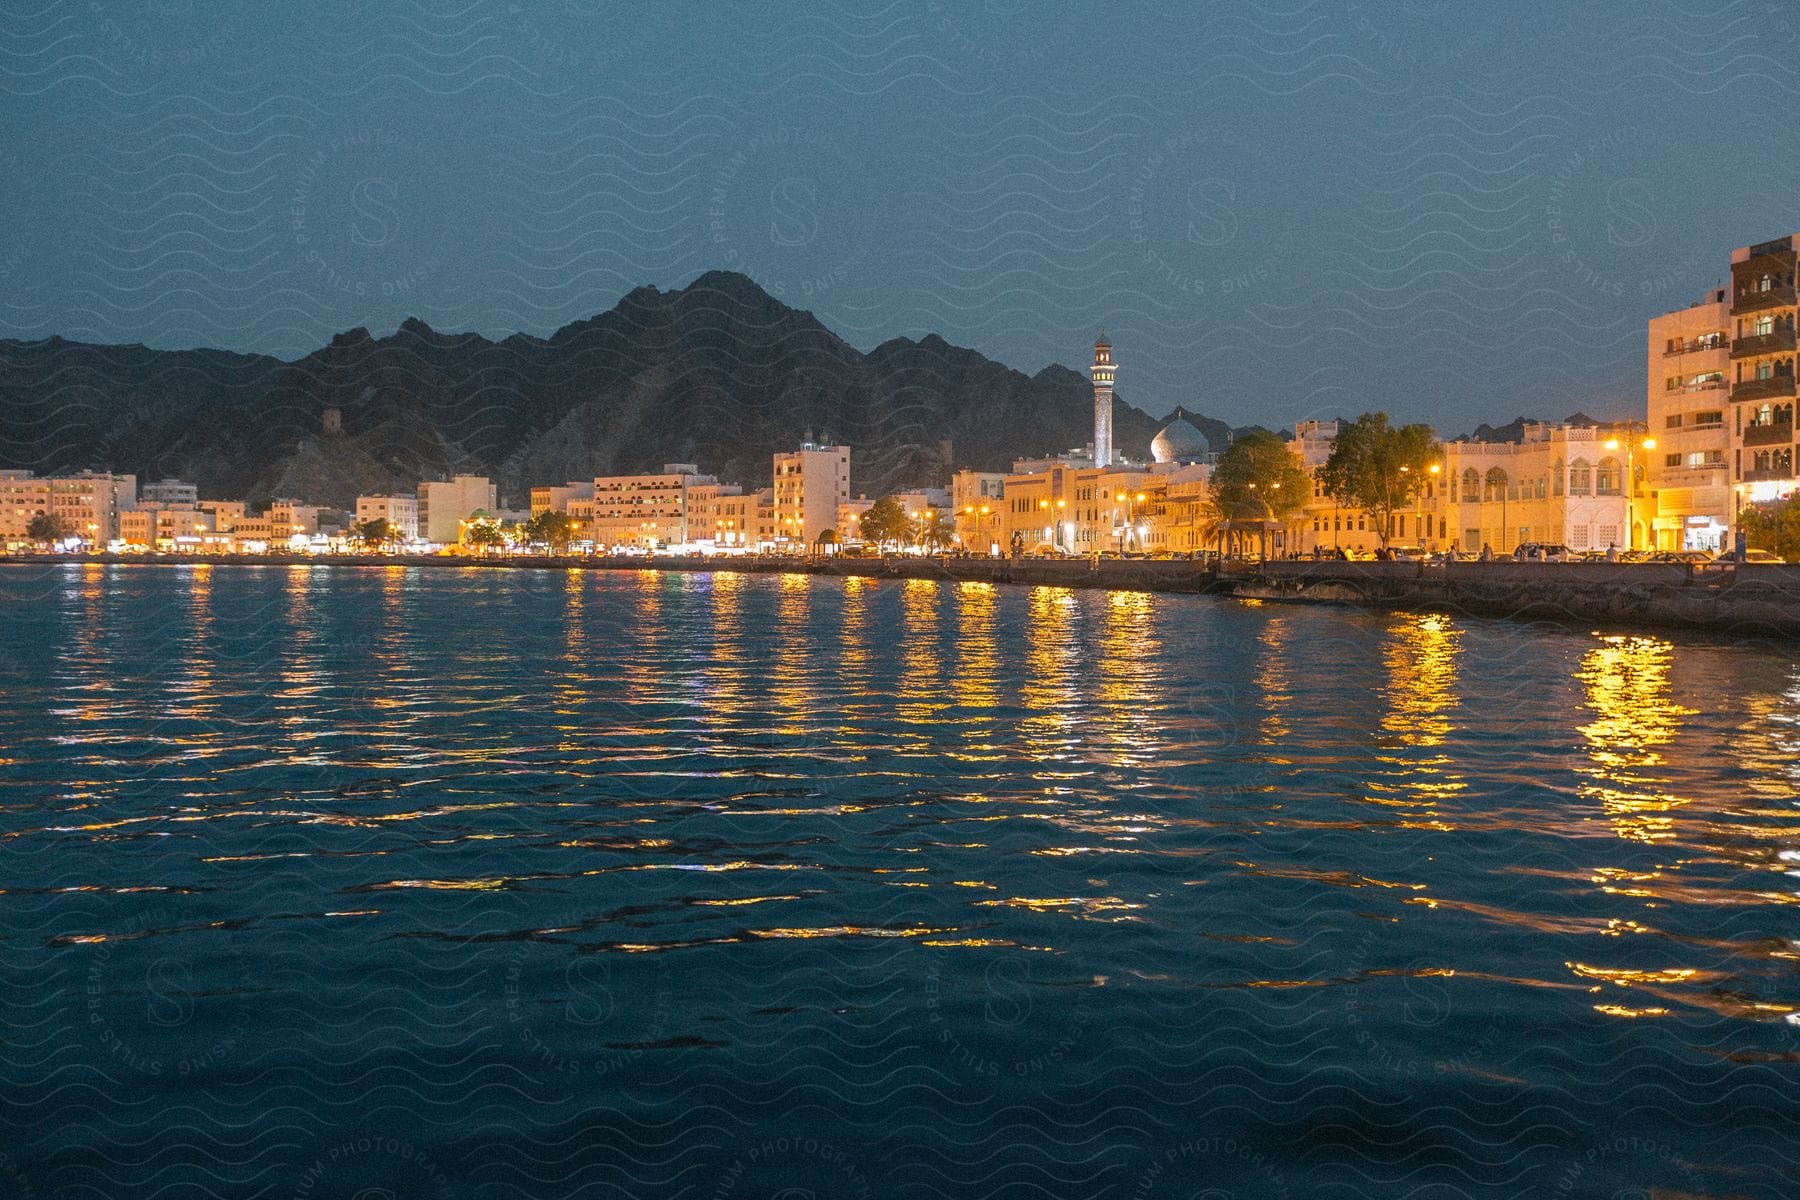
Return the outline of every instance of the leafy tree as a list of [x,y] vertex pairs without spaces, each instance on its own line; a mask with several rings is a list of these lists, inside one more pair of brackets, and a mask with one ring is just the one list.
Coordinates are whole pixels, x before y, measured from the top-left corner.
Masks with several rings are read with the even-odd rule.
[[526,542],[546,544],[555,553],[563,553],[575,536],[576,526],[574,519],[565,512],[547,510],[531,518],[522,528]]
[[1386,412],[1366,413],[1354,421],[1341,423],[1330,455],[1319,474],[1322,489],[1343,506],[1360,509],[1373,518],[1381,545],[1387,545],[1394,514],[1410,505],[1424,484],[1430,463],[1440,450],[1430,426],[1419,424],[1393,427]]
[[1750,548],[1764,550],[1790,562],[1800,561],[1800,492],[1780,500],[1747,505],[1738,514],[1738,523]]
[[479,516],[470,520],[463,530],[463,542],[483,552],[494,546],[504,545],[508,539],[498,523],[494,518],[487,516]]
[[1270,525],[1279,525],[1306,503],[1309,480],[1298,458],[1277,434],[1257,430],[1233,441],[1218,461],[1211,479],[1211,500],[1223,518],[1225,530],[1240,535],[1236,540],[1241,545],[1243,532],[1255,530],[1265,558]]
[[928,550],[941,550],[953,544],[956,539],[956,532],[953,520],[948,513],[938,509],[932,508],[926,510],[918,523],[917,536],[919,543]]
[[382,546],[394,540],[395,535],[389,521],[384,518],[374,518],[356,524],[352,530],[352,539],[365,546]]
[[911,534],[910,521],[898,500],[892,496],[879,499],[862,515],[859,524],[863,541],[884,547],[891,543],[898,544],[908,540]]
[[27,526],[27,536],[34,541],[45,543],[60,542],[73,535],[73,530],[65,519],[58,514],[50,513],[41,513],[32,517]]

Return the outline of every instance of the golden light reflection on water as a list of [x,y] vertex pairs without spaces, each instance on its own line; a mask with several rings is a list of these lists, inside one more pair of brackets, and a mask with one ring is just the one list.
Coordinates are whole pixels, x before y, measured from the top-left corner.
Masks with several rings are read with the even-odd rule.
[[998,679],[1001,660],[997,629],[1000,593],[992,584],[965,582],[956,585],[956,664],[950,687],[955,703],[967,712],[961,724],[966,746],[965,755],[976,758],[997,756],[999,752],[995,742],[1001,731],[995,725],[993,710],[999,703]]
[[1585,703],[1595,718],[1578,729],[1587,742],[1588,762],[1576,768],[1587,780],[1581,794],[1598,801],[1620,837],[1640,841],[1663,841],[1674,836],[1674,814],[1689,801],[1658,789],[1654,769],[1664,763],[1661,747],[1675,741],[1684,719],[1696,714],[1672,700],[1669,673],[1674,648],[1668,641],[1648,636],[1607,636],[1585,655],[1574,678],[1583,685]]
[[[204,720],[217,714],[217,684],[211,650],[214,619],[212,594],[213,570],[210,564],[202,563],[182,570],[187,587],[186,602],[188,630],[181,640],[181,676],[173,688],[174,702],[168,707],[171,715],[191,720]],[[203,753],[203,747],[191,745],[186,750],[191,754]]]
[[818,675],[822,665],[815,660],[816,649],[812,627],[812,578],[803,574],[788,573],[777,576],[775,657],[769,680],[769,705],[773,732],[789,739],[807,734],[810,720],[818,717],[819,697]]
[[[566,721],[578,715],[588,687],[589,677],[590,651],[586,597],[588,581],[586,572],[572,569],[563,574],[563,617],[561,633],[562,652],[559,657],[562,667],[552,687],[553,712]],[[566,723],[560,727],[565,734],[573,731]]]
[[733,572],[711,575],[708,595],[710,648],[698,677],[697,689],[704,695],[706,706],[720,714],[726,724],[733,724],[750,703],[746,693],[743,616],[744,577]]
[[1156,734],[1162,725],[1159,715],[1166,709],[1166,679],[1156,621],[1155,598],[1147,592],[1105,592],[1106,601],[1098,643],[1095,673],[1098,681],[1095,726],[1109,751],[1108,762],[1118,766],[1141,765],[1158,753],[1161,745]]
[[937,580],[911,579],[901,586],[901,669],[899,673],[897,714],[907,725],[918,726],[933,722],[947,705],[943,683],[944,664],[939,631],[942,587]]
[[282,584],[285,601],[285,620],[277,635],[280,647],[275,698],[280,723],[296,741],[310,740],[323,732],[319,706],[310,699],[324,687],[325,677],[319,660],[313,589],[327,587],[328,570],[303,565],[289,567],[284,571]]
[[1270,616],[1259,631],[1253,684],[1261,700],[1262,715],[1257,727],[1255,741],[1262,746],[1278,745],[1293,733],[1285,714],[1294,702],[1293,683],[1288,661],[1292,620],[1286,616]]
[[619,658],[623,676],[633,696],[648,696],[660,694],[662,682],[662,654],[667,635],[662,591],[664,574],[660,571],[633,572],[631,596],[634,619],[631,629],[632,650]]
[[1027,652],[1021,692],[1024,707],[1031,711],[1019,724],[1030,754],[1053,759],[1062,756],[1076,745],[1081,699],[1078,677],[1080,647],[1076,635],[1077,598],[1071,589],[1035,586],[1027,596]]
[[1390,629],[1381,651],[1386,675],[1382,697],[1381,748],[1376,757],[1386,772],[1371,775],[1367,788],[1374,803],[1416,808],[1422,805],[1425,825],[1437,823],[1439,805],[1468,787],[1452,756],[1441,749],[1456,730],[1451,717],[1459,702],[1457,689],[1462,630],[1452,617],[1440,614],[1426,614],[1399,619]]

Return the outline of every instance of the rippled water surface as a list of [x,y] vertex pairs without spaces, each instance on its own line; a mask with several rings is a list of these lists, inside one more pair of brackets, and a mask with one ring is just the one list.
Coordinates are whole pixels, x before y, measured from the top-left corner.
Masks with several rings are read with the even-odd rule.
[[1793,648],[1135,594],[732,575],[75,566],[0,568],[0,961],[5,997],[0,1195],[465,1196],[1774,1197],[1800,1195],[1800,820],[1795,797],[1800,687]]

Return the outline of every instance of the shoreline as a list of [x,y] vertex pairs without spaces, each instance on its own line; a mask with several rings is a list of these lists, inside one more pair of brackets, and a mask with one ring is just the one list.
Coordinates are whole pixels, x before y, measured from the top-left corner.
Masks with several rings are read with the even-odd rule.
[[1525,621],[1598,622],[1611,626],[1703,630],[1743,637],[1800,637],[1800,565],[1753,564],[1731,565],[1476,562],[1445,564],[1292,560],[1225,564],[1177,559],[1004,559],[973,557],[801,558],[658,558],[543,555],[480,557],[436,555],[336,555],[0,554],[3,566],[273,567],[664,571],[903,579],[1210,595],[1262,602],[1339,605],[1389,611],[1434,612]]

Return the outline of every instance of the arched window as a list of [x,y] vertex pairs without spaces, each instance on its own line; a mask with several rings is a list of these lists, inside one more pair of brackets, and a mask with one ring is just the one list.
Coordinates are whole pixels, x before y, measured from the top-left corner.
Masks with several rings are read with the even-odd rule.
[[1468,468],[1462,475],[1462,500],[1466,503],[1472,503],[1479,502],[1481,481],[1479,473],[1474,468]]
[[1591,495],[1592,482],[1590,465],[1583,459],[1577,459],[1571,464],[1569,474],[1569,494],[1574,495]]
[[1552,494],[1558,498],[1564,494],[1565,480],[1564,463],[1560,458],[1555,461],[1552,471]]
[[1487,471],[1485,500],[1498,501],[1507,498],[1508,480],[1508,475],[1502,468],[1494,467]]
[[1595,472],[1595,492],[1600,495],[1618,495],[1621,489],[1619,464],[1616,459],[1609,457],[1601,460]]

